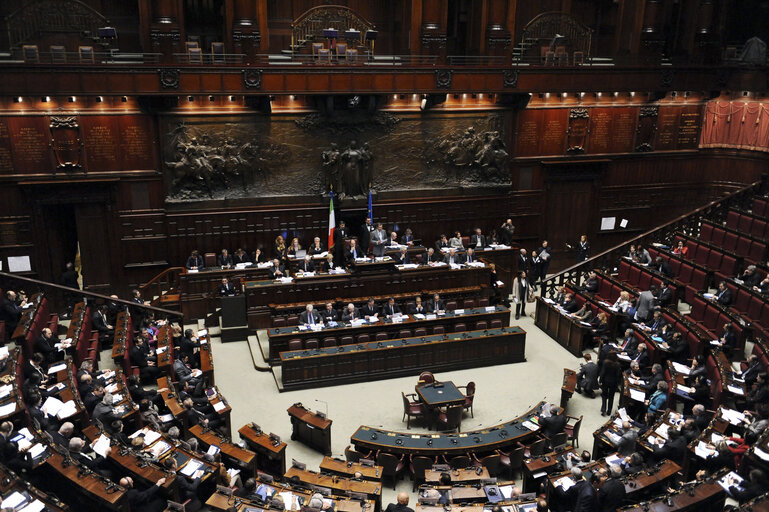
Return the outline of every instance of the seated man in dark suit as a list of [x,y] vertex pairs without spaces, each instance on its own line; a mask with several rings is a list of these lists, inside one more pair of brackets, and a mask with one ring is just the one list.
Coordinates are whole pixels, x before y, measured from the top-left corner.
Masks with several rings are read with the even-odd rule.
[[550,417],[544,417],[540,416],[539,421],[542,433],[549,438],[552,438],[556,435],[564,431],[567,421],[565,414],[559,414],[560,408],[554,405],[552,405],[550,409]]
[[297,266],[297,271],[307,273],[310,272],[315,272],[315,266],[310,255],[306,255],[304,259]]
[[405,492],[400,492],[397,497],[397,504],[391,503],[386,507],[385,512],[415,512],[408,506],[409,500],[409,495]]
[[724,306],[730,305],[732,300],[732,295],[730,290],[726,287],[726,283],[722,280],[718,285],[718,289],[715,295],[715,300],[720,304]]
[[439,294],[435,293],[432,300],[427,304],[427,312],[430,313],[437,314],[440,312],[445,312],[446,309],[445,304],[441,299]]
[[288,272],[278,259],[273,259],[273,265],[269,271],[269,278],[274,280],[275,279],[287,277],[290,276]]
[[479,250],[483,249],[486,245],[486,237],[482,233],[481,228],[476,228],[474,233],[471,237],[469,246]]
[[240,264],[250,263],[250,258],[247,252],[242,249],[243,248],[238,248],[233,255],[233,262],[235,265]]
[[410,263],[410,257],[408,253],[408,249],[406,247],[402,247],[398,255],[395,259],[395,264],[400,265],[405,265]]
[[222,249],[221,253],[217,258],[217,264],[221,267],[229,268],[234,265],[232,256],[229,253],[227,249]]
[[651,332],[656,334],[660,332],[667,323],[658,309],[653,314],[652,318],[647,322],[646,321],[646,326],[650,328]]
[[[69,440],[69,452],[73,459],[89,469],[107,478],[111,478],[113,473],[109,468],[109,464],[107,459],[95,453],[84,453],[83,450],[86,446],[85,441],[78,437],[74,437]],[[107,449],[107,456],[112,451],[111,447]]]
[[564,302],[562,307],[569,314],[577,312],[580,308],[578,303],[574,298],[573,294],[569,293],[566,293]]
[[673,278],[674,274],[670,266],[661,256],[657,256],[655,260],[654,268],[659,272],[669,278]]
[[435,252],[437,253],[441,253],[441,250],[445,248],[449,248],[450,247],[449,242],[446,235],[445,234],[441,234],[439,239],[435,244]]
[[422,300],[421,296],[416,296],[415,303],[410,305],[409,310],[409,314],[413,315],[417,314],[421,314],[423,315],[427,313],[426,307],[422,304]]
[[149,348],[142,336],[136,336],[134,346],[130,349],[129,354],[131,365],[139,368],[141,377],[143,381],[155,381],[160,372],[157,366],[157,358]]
[[42,329],[41,333],[34,343],[34,351],[43,355],[46,364],[49,365],[63,358],[63,353],[60,354],[55,345],[58,340],[53,335],[52,330],[46,327]]
[[312,256],[320,254],[324,252],[325,250],[323,246],[319,237],[315,237],[313,243],[308,250],[308,254]]
[[620,480],[622,476],[622,471],[621,467],[615,464],[610,464],[608,468],[601,468],[598,472],[599,487],[598,492],[598,498],[601,512],[614,512],[617,508],[621,507],[626,496],[625,484]]
[[673,295],[672,291],[669,287],[669,282],[663,281],[659,290],[657,298],[657,303],[658,307],[663,308],[668,306],[673,303]]
[[422,264],[427,265],[433,264],[442,261],[443,257],[438,253],[436,253],[434,248],[431,247],[427,249],[422,258]]
[[466,251],[465,257],[463,259],[463,263],[468,264],[477,262],[477,259],[475,255],[474,250],[472,247],[468,247]]
[[219,286],[217,290],[219,296],[233,296],[237,294],[237,291],[234,285],[230,283],[227,277],[223,277]]
[[349,321],[360,319],[361,315],[358,309],[354,305],[353,303],[349,303],[342,313],[342,321],[345,322],[351,322]]
[[461,256],[457,253],[455,248],[451,248],[445,256],[443,261],[449,265],[454,264],[458,265],[463,263]]
[[154,485],[143,491],[134,488],[133,478],[129,477],[120,478],[119,484],[126,489],[127,502],[131,511],[155,512],[161,512],[167,508],[167,500],[162,497],[160,491],[166,481],[165,477],[160,479]]
[[189,270],[197,270],[205,267],[204,259],[197,250],[193,250],[191,254],[188,258],[185,267]]
[[337,311],[333,308],[333,304],[329,302],[330,303],[326,303],[325,308],[321,313],[321,318],[323,322],[327,325],[331,322],[338,322],[338,316]]
[[686,454],[687,440],[678,430],[672,428],[668,430],[668,438],[662,446],[655,447],[652,456],[653,461],[658,462],[667,459],[671,460],[679,465],[683,464],[683,460]]
[[401,244],[404,245],[413,246],[414,244],[414,237],[411,229],[407,227],[404,234],[401,238]]
[[588,274],[588,278],[585,280],[583,289],[590,293],[596,293],[599,288],[599,281],[597,275],[593,270]]
[[111,343],[112,338],[114,335],[114,327],[108,323],[107,316],[107,306],[101,306],[92,314],[92,329],[93,329],[99,332],[99,339],[105,342]]
[[728,323],[723,325],[723,331],[722,335],[720,339],[721,347],[728,356],[730,356],[736,347],[738,340],[737,334],[735,330],[730,323]]
[[389,297],[387,305],[383,306],[382,310],[382,314],[386,316],[387,318],[391,318],[397,314],[401,313],[399,306],[395,302],[394,297]]
[[363,248],[357,246],[357,240],[351,238],[350,243],[350,249],[345,253],[346,263],[348,266],[353,265],[356,259],[365,258],[365,252]]
[[321,318],[317,311],[314,311],[312,304],[307,304],[305,310],[299,316],[299,324],[310,325],[321,324]]
[[379,308],[377,307],[373,298],[370,298],[367,303],[367,304],[363,306],[360,310],[360,314],[367,319],[375,317],[379,314]]

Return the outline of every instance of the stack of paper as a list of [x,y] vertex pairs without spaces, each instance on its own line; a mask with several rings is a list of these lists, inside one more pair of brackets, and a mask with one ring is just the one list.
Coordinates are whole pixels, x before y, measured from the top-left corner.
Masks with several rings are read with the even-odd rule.
[[0,399],[3,399],[9,396],[13,390],[13,385],[9,384],[7,385],[0,386]]
[[532,431],[535,431],[539,429],[539,426],[535,424],[528,420],[527,420],[522,423],[524,427]]
[[637,389],[631,388],[630,389],[629,391],[631,399],[636,400],[634,401],[644,402],[645,400],[645,392]]
[[555,486],[559,486],[565,491],[566,491],[570,488],[576,484],[576,482],[571,478],[567,476],[568,477],[563,477],[555,481],[554,484]]
[[37,443],[30,447],[29,451],[28,452],[31,458],[34,459],[45,453],[47,447],[41,443]]
[[706,459],[713,456],[717,453],[714,449],[708,447],[706,443],[700,440],[695,447],[694,451],[697,456],[701,458]]
[[745,415],[738,411],[725,408],[721,408],[721,414],[723,418],[733,425],[738,425],[745,421]]
[[66,369],[66,363],[59,363],[61,364],[54,365],[50,367],[49,366],[48,374],[50,375]]
[[677,372],[685,375],[689,375],[691,371],[689,366],[684,365],[676,362],[672,362],[673,367]]
[[203,463],[195,459],[190,459],[186,465],[180,470],[180,473],[188,477],[192,477],[195,472],[203,467]]
[[106,436],[102,434],[91,445],[94,452],[105,458],[107,457],[107,451],[110,447],[110,439]]
[[77,413],[78,411],[77,407],[74,400],[70,400],[63,404],[63,405],[59,410],[55,416],[60,420],[67,418]]
[[213,405],[214,410],[217,412],[219,412],[225,409],[227,407],[226,406],[223,401],[222,403],[221,401],[214,404]]

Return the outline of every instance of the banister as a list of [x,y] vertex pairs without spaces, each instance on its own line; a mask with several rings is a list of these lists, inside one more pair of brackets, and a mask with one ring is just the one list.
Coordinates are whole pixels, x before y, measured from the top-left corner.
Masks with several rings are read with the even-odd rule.
[[707,212],[712,213],[715,217],[709,218],[723,220],[726,214],[722,210],[726,206],[749,194],[754,194],[762,189],[766,185],[767,175],[763,175],[761,180],[756,181],[680,216],[668,222],[653,228],[633,238],[624,241],[584,261],[571,266],[542,281],[541,295],[553,297],[557,286],[562,285],[569,281],[579,284],[579,279],[583,272],[595,268],[608,260],[610,256],[620,252],[630,244],[641,242],[646,238],[654,236],[656,241],[672,237],[672,234],[680,228],[689,234],[696,235],[699,230],[700,215]]
[[97,299],[107,302],[114,302],[132,308],[139,308],[157,313],[159,313],[164,316],[177,317],[181,317],[182,313],[178,311],[146,305],[140,304],[127,300],[112,297],[98,293],[82,290],[40,280],[4,272],[0,272],[0,278],[3,278],[33,284],[41,288],[48,288],[62,292],[71,295],[75,295]]

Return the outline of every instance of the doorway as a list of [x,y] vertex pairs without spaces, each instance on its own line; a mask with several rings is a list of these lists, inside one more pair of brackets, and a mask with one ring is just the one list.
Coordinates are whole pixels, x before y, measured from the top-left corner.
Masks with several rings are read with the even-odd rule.
[[67,262],[75,263],[78,252],[78,234],[74,204],[47,204],[42,206],[47,244],[45,249],[48,253],[48,260],[49,264],[48,273],[52,282],[58,283]]

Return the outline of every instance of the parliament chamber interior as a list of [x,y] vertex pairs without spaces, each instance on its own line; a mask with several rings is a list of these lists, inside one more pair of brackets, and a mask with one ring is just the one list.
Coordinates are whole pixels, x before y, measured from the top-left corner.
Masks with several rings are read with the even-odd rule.
[[765,41],[769,40],[769,3],[758,0],[324,0],[3,0],[0,4],[0,463],[0,511],[444,512],[769,511],[769,75]]

